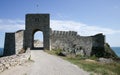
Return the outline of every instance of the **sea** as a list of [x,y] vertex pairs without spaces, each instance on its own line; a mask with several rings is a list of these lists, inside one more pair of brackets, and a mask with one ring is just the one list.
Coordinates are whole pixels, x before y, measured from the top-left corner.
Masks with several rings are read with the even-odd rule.
[[[111,47],[118,56],[120,57],[120,47]],[[0,48],[0,56],[3,55],[3,48]]]
[[3,54],[3,48],[0,48],[0,56],[4,55]]
[[111,47],[118,56],[120,57],[120,47]]

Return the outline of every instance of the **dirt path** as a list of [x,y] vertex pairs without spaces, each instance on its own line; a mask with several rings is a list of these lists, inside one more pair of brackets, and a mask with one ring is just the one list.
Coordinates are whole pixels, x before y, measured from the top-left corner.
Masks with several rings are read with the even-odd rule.
[[19,66],[17,66],[13,68],[7,70],[1,73],[0,75],[88,75],[90,74],[86,72],[81,69],[80,69],[75,65],[71,64],[71,63],[60,58],[59,57],[48,54],[43,51],[39,50],[32,50],[31,53],[31,59],[35,61],[33,63],[29,63]]

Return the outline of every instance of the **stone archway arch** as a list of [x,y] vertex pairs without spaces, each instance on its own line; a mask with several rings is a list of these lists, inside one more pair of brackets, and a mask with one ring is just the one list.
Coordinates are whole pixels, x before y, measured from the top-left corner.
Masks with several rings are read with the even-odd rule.
[[[33,41],[32,45],[32,49],[44,49],[44,36],[43,31],[42,31],[39,29],[35,29],[34,31],[33,29],[32,37],[32,41]],[[37,32],[41,32],[42,33],[41,37],[43,38],[41,42],[39,39],[39,43],[40,41],[41,47],[39,44],[39,47],[35,47],[34,43],[35,41],[35,35]],[[40,38],[40,37],[39,36],[39,38]],[[38,40],[38,39],[37,38],[37,40]],[[43,45],[42,46],[42,44],[43,44]]]
[[40,30],[39,31],[43,32],[43,37],[44,41],[43,39],[44,45],[43,43],[44,49],[45,50],[49,50],[50,48],[50,31],[49,18],[49,14],[27,14],[26,17],[26,25],[24,35],[24,47],[25,49],[29,48],[32,49],[33,47],[33,35],[36,31]]

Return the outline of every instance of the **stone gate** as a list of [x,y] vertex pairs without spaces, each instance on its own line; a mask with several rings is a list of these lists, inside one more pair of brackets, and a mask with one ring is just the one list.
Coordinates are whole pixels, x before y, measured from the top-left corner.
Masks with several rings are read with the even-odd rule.
[[34,33],[38,31],[42,31],[43,33],[43,45],[44,49],[45,49],[49,50],[50,48],[50,40],[49,39],[50,35],[50,31],[49,28],[50,30],[49,21],[49,14],[27,14],[26,17],[26,25],[24,33],[24,48],[27,49],[25,48],[35,49],[34,44]]
[[49,18],[49,14],[27,14],[26,17],[25,26],[25,30],[19,30],[16,32],[14,32],[10,33],[10,32],[5,34],[5,38],[4,51],[4,56],[16,54],[20,54],[18,53],[22,50],[20,49],[26,49],[24,50],[28,49],[26,48],[35,49],[34,44],[34,33],[38,31],[44,32],[43,33],[43,49],[45,50],[49,50],[50,48],[50,38],[49,40],[50,36],[50,27],[49,22],[50,22]]

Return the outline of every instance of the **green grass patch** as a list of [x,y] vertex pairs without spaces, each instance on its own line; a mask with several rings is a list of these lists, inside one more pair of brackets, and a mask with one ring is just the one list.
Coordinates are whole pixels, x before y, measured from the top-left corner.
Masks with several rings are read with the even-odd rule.
[[81,68],[82,68],[87,71],[97,73],[95,74],[104,75],[120,75],[120,64],[118,63],[113,63],[107,64],[103,63],[105,64],[101,63],[97,62],[98,61],[94,62],[84,60],[80,60],[76,58],[70,58],[64,57],[64,59],[70,61],[72,63],[77,65]]
[[53,55],[59,55],[61,51],[61,49],[56,49],[58,50],[45,50],[45,52],[46,52]]
[[[80,55],[75,56],[74,54],[70,54],[64,57],[61,57],[64,59],[80,67],[81,68],[82,68],[87,71],[92,73],[90,74],[93,75],[120,75],[120,63],[115,63],[117,62],[111,63],[102,63],[95,61],[99,58],[94,57],[96,56],[88,57],[84,57]],[[59,55],[60,51],[61,50],[56,51],[58,50],[52,50],[50,51],[46,51],[47,53],[55,55]],[[85,59],[89,59],[94,61],[88,61]]]

